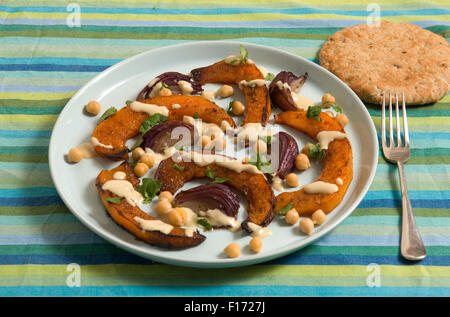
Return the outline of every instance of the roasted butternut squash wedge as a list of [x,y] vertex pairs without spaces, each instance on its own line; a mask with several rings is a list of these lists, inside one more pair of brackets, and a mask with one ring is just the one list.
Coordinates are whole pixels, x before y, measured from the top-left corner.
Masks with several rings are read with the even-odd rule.
[[[96,138],[103,146],[95,146],[95,151],[100,156],[112,160],[118,161],[127,159],[129,151],[126,145],[127,140],[137,136],[142,122],[148,117],[148,113],[132,111],[129,105],[118,111],[96,126],[91,136]],[[198,96],[173,95],[171,96],[157,97],[141,101],[145,103],[168,107],[169,113],[168,120],[175,121],[182,121],[184,116],[197,116],[206,122],[218,124],[216,125],[220,126],[224,120],[233,128],[236,126],[233,120],[224,109],[212,102],[202,97]],[[173,108],[172,104],[179,104],[180,108]]]
[[219,177],[229,179],[225,183],[235,188],[239,191],[243,193],[248,202],[247,212],[249,217],[241,224],[246,231],[251,232],[247,225],[248,221],[254,223],[260,226],[265,226],[269,225],[273,218],[274,214],[273,207],[275,199],[271,186],[266,179],[263,174],[254,174],[247,171],[237,172],[225,167],[221,167],[214,163],[203,166],[199,166],[194,162],[186,162],[182,161],[175,163],[182,168],[174,168],[175,161],[171,157],[161,161],[154,177],[162,182],[161,191],[169,191],[174,194],[186,182],[194,178],[201,178],[206,177],[206,172],[209,171]]
[[156,220],[153,217],[142,211],[139,207],[130,205],[123,197],[120,204],[111,203],[106,200],[107,197],[119,197],[108,191],[101,188],[107,181],[112,180],[115,172],[124,172],[126,176],[125,180],[129,181],[134,187],[139,184],[139,180],[135,175],[130,165],[126,161],[117,167],[110,170],[105,170],[101,171],[96,180],[96,186],[103,204],[107,212],[117,224],[121,226],[126,230],[140,239],[152,245],[173,249],[183,249],[193,247],[200,244],[205,240],[206,237],[195,231],[192,236],[187,236],[185,230],[179,227],[175,227],[167,234],[157,231],[144,231],[134,217],[138,217],[145,220]]
[[271,108],[267,85],[257,85],[253,87],[245,85],[239,85],[240,81],[248,81],[260,79],[264,81],[264,77],[260,70],[253,64],[247,63],[243,64],[231,65],[222,60],[209,66],[195,69],[191,71],[194,81],[200,84],[215,83],[234,84],[238,84],[245,97],[246,107],[246,111],[243,124],[250,123],[260,123],[264,126],[266,125],[271,113]]
[[[326,213],[331,212],[342,200],[353,177],[353,162],[352,149],[348,138],[337,139],[329,143],[324,162],[323,170],[317,181],[321,181],[329,183],[336,184],[338,178],[342,179],[342,184],[338,186],[337,192],[330,194],[312,194],[306,193],[304,189],[292,192],[285,192],[277,196],[275,210],[279,210],[291,203],[300,215],[309,215],[318,209],[322,209]],[[344,132],[339,123],[333,118],[322,112],[320,115],[320,121],[311,119],[306,116],[306,111],[286,111],[275,116],[275,122],[287,125],[296,129],[304,133],[317,140],[317,134],[322,131],[335,131]]]

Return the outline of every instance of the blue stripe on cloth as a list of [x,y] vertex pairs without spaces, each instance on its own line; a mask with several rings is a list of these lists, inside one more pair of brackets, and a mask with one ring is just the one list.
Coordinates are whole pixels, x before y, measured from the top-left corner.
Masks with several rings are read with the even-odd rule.
[[17,71],[53,71],[58,72],[62,71],[69,72],[100,72],[112,65],[99,66],[77,65],[63,65],[41,64],[30,65],[26,64],[11,64],[9,65],[0,65],[0,70]]

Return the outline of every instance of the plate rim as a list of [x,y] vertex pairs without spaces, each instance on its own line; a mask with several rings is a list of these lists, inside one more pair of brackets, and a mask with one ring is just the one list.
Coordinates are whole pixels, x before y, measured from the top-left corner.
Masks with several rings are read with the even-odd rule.
[[[48,154],[48,160],[51,178],[59,196],[66,206],[76,218],[93,232],[105,240],[126,251],[147,259],[167,264],[186,267],[203,268],[225,268],[251,265],[269,261],[297,251],[320,239],[336,227],[352,213],[360,202],[366,195],[372,183],[375,176],[378,163],[378,151],[379,147],[377,134],[375,125],[367,109],[361,100],[351,88],[335,75],[323,67],[311,61],[304,57],[273,47],[257,44],[238,41],[232,41],[219,40],[215,41],[195,41],[170,45],[145,51],[125,59],[109,67],[98,74],[91,79],[78,90],[70,99],[59,114],[51,132]],[[361,194],[352,202],[347,210],[340,213],[335,219],[334,223],[325,229],[302,240],[300,244],[294,247],[286,246],[280,249],[274,250],[266,254],[257,254],[253,257],[242,259],[228,259],[216,258],[209,261],[200,261],[180,259],[173,256],[162,256],[143,251],[140,246],[132,245],[114,235],[104,232],[86,219],[79,213],[68,203],[68,199],[59,187],[55,170],[54,153],[54,140],[56,133],[57,127],[62,124],[62,116],[69,109],[71,105],[91,84],[100,80],[118,68],[134,61],[145,55],[163,51],[200,45],[209,45],[213,46],[218,44],[243,45],[248,49],[254,48],[271,51],[271,53],[282,54],[299,59],[308,64],[313,68],[325,73],[339,82],[345,90],[355,98],[367,120],[372,123],[369,128],[369,133],[372,137],[373,145],[373,152],[377,154],[370,166],[370,173],[368,178],[361,190]],[[158,248],[153,246],[148,246]]]

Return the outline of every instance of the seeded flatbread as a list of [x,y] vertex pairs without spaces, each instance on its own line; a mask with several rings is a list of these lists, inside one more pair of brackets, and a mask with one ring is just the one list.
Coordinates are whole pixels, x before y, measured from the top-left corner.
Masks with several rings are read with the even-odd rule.
[[404,93],[407,105],[420,105],[435,102],[448,93],[450,85],[450,46],[444,38],[434,33],[411,24],[382,21],[379,26],[365,24],[361,24],[343,29],[330,36],[320,50],[319,55],[320,64],[332,72],[348,84],[363,101],[381,105],[383,92]]

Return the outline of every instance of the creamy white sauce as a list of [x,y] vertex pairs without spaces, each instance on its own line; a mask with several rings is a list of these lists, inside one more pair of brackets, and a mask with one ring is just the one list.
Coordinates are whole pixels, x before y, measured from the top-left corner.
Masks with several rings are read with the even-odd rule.
[[181,80],[177,82],[180,89],[184,96],[185,95],[189,95],[193,92],[193,88],[191,84],[192,83],[190,83],[186,81]]
[[117,196],[125,198],[130,205],[135,206],[141,204],[143,200],[143,196],[133,188],[133,185],[129,181],[125,180],[118,180],[114,179],[108,181],[103,184],[102,189],[104,190],[108,190]]
[[231,231],[236,231],[240,229],[240,222],[238,221],[233,217],[228,216],[220,210],[218,209],[209,209],[205,211],[200,211],[198,212],[199,216],[204,217],[212,226],[221,227],[226,227]]
[[101,143],[97,138],[93,137],[91,137],[91,142],[94,147],[98,146],[101,147],[109,149],[111,149],[114,147],[111,145],[106,145]]
[[[215,137],[224,135],[223,134],[223,129],[217,125],[213,123],[204,122],[201,120],[195,120],[193,117],[189,116],[183,116],[183,122],[193,125],[196,130],[197,130],[199,135],[205,135],[210,136],[214,135]],[[225,121],[221,121],[223,126],[223,122],[228,123]]]
[[239,82],[239,88],[242,90],[243,87],[246,86],[252,86],[259,87],[264,86],[266,85],[266,81],[263,79],[254,79],[249,81],[243,80]]
[[165,234],[169,234],[172,230],[174,227],[171,225],[164,222],[160,220],[146,220],[136,216],[133,219],[140,224],[141,228],[146,231],[157,231]]
[[151,92],[150,93],[149,97],[152,98],[158,96],[162,88],[163,88],[162,83],[163,82],[160,82],[153,87]]
[[170,157],[175,153],[177,152],[176,148],[172,146],[173,147],[166,148],[162,154],[154,152],[151,148],[145,148],[145,153],[152,155],[155,159],[155,163],[154,166],[156,166],[163,160]]
[[343,180],[341,178],[337,178],[336,180],[336,184],[340,186],[343,185]]
[[284,190],[283,181],[280,177],[276,176],[274,176],[272,180],[272,186],[275,190],[280,191],[280,192]]
[[87,142],[79,145],[78,148],[79,149],[82,151],[83,155],[83,159],[88,159],[93,158],[97,156],[97,154],[95,151],[95,149],[92,143],[88,142]]
[[346,134],[338,131],[322,131],[317,134],[317,140],[319,141],[321,149],[327,149],[330,142],[331,142],[337,139],[338,140],[346,138]]
[[157,77],[155,78],[149,82],[148,87],[151,87],[160,79]]
[[291,88],[287,82],[283,83],[283,82],[279,80],[279,81],[276,82],[277,87],[281,90],[283,90],[283,88],[288,89],[290,92],[291,90]]
[[307,110],[309,106],[313,106],[314,104],[314,102],[310,99],[306,97],[299,95],[296,93],[291,91],[292,98],[298,110]]
[[213,100],[215,97],[215,92],[210,90],[204,90],[203,92],[202,90],[201,96],[209,100]]
[[172,104],[172,109],[177,109],[181,108],[181,105],[179,104]]
[[206,154],[199,152],[184,152],[180,152],[181,158],[182,160],[187,162],[191,161],[200,166],[205,166],[213,163],[218,166],[226,168],[234,171],[238,173],[244,172],[248,172],[254,174],[263,174],[256,166],[249,164],[243,164],[241,161],[220,155],[212,154]]
[[259,136],[260,136],[263,129],[261,124],[259,123],[247,123],[237,129],[237,137],[238,141],[241,140],[257,141]]
[[223,120],[221,123],[221,127],[220,128],[224,131],[226,131],[228,129],[232,129],[234,130],[231,126],[227,121]]
[[265,79],[268,73],[267,69],[265,67],[261,66],[256,66],[258,69],[262,74]]
[[152,115],[158,113],[167,117],[169,114],[169,110],[164,106],[158,106],[158,105],[142,103],[137,101],[133,101],[130,106],[131,110],[132,110],[136,112],[144,112],[150,115]]
[[[227,57],[224,60],[225,63],[228,64],[235,66],[238,66],[241,62],[241,56],[237,56],[231,55]],[[254,62],[250,59],[247,58],[246,63],[249,64],[254,64]]]
[[114,179],[119,180],[124,180],[126,177],[126,173],[119,171],[117,172],[115,172],[113,176]]
[[333,184],[321,181],[316,181],[303,187],[305,193],[310,194],[330,194],[334,193],[338,191],[338,186],[335,184]]
[[257,237],[264,238],[269,236],[273,233],[272,232],[269,228],[260,226],[254,223],[250,222],[247,223],[248,228],[252,231],[251,235],[254,237]]

